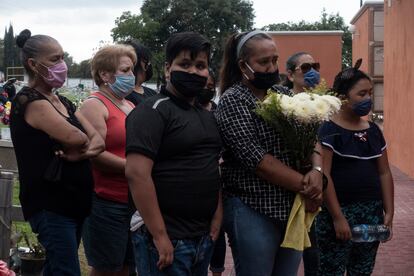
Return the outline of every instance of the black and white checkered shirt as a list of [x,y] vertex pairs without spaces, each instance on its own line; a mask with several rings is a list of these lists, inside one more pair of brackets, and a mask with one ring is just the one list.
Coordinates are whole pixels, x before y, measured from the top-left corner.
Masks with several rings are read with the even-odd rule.
[[[270,154],[285,164],[291,166],[288,154],[285,150],[283,141],[281,135],[261,119],[254,111],[257,106],[258,99],[245,85],[238,83],[227,89],[220,100],[215,114],[220,132],[224,143],[223,162],[221,168],[223,189],[226,196],[237,196],[245,203],[257,211],[270,217],[278,219],[287,222],[295,194],[279,186],[274,185],[258,177],[255,172],[258,165],[263,158],[265,154]],[[273,87],[281,93],[290,94],[289,89],[279,86]]]

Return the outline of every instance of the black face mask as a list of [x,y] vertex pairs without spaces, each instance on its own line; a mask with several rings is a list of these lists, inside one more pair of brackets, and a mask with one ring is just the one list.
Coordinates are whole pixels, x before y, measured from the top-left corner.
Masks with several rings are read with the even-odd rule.
[[192,74],[184,71],[172,71],[170,75],[170,82],[179,93],[186,97],[195,97],[202,92],[207,82],[207,78],[196,74]]
[[202,91],[197,95],[197,99],[198,101],[201,105],[205,105],[207,104],[213,99],[216,92],[215,89],[202,89]]
[[276,71],[272,72],[256,72],[246,63],[245,63],[249,70],[254,74],[254,78],[253,80],[249,80],[250,82],[255,88],[260,89],[268,89],[279,82],[280,81],[279,70],[277,69]]
[[147,68],[145,72],[146,74],[145,82],[151,79],[153,75],[153,70],[152,65],[150,62],[147,66]]

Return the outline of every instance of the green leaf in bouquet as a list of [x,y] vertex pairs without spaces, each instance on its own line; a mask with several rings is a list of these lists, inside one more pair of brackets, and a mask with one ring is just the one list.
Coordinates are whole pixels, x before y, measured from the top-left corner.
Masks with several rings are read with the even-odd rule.
[[305,91],[304,92],[317,94],[320,95],[330,95],[334,96],[337,94],[329,88],[325,80],[326,79],[321,79],[320,83],[314,87],[312,88],[304,88]]

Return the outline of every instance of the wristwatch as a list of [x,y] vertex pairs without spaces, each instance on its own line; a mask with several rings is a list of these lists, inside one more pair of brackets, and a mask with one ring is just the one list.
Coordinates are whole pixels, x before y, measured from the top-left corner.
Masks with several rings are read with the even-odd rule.
[[322,174],[323,189],[321,190],[325,191],[327,187],[328,181],[328,180],[324,173],[323,172],[322,168],[319,166],[313,166],[313,169],[317,171]]

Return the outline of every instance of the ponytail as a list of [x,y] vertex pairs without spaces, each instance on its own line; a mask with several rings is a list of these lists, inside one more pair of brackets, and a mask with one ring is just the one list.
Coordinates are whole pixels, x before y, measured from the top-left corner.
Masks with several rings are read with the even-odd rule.
[[228,39],[225,46],[220,74],[220,83],[219,87],[221,96],[229,88],[235,83],[242,81],[242,73],[238,65],[237,48],[238,41],[241,35],[236,34],[232,34]]

